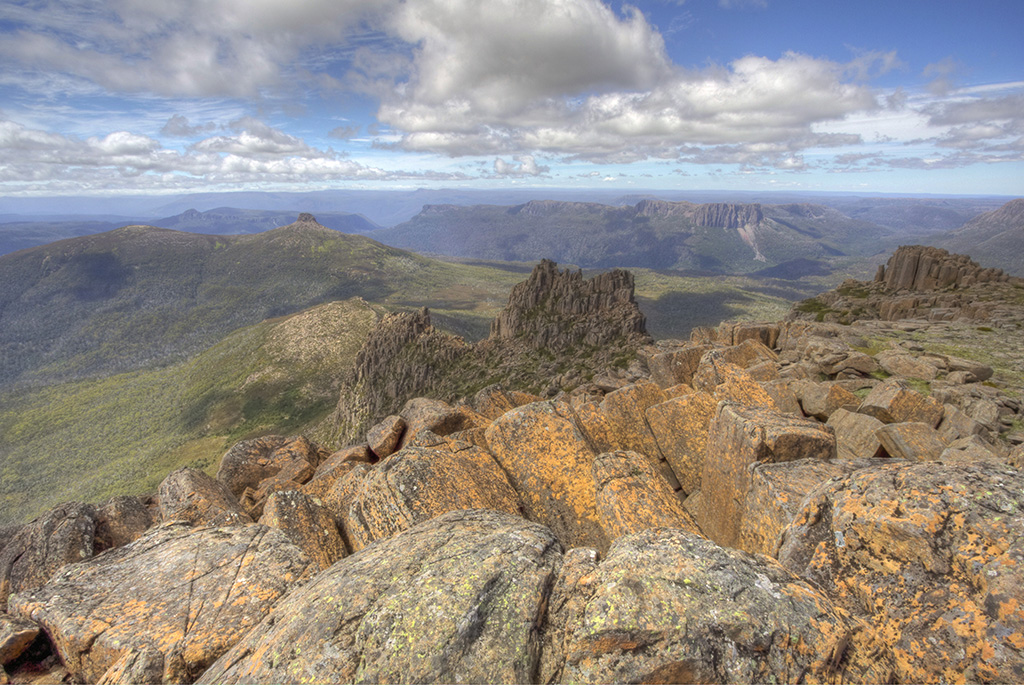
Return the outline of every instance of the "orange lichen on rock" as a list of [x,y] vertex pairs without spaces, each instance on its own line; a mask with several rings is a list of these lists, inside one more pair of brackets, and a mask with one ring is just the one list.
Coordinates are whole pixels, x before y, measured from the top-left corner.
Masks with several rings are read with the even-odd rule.
[[899,682],[1016,682],[1024,678],[1024,613],[1018,610],[1024,600],[1024,540],[1020,532],[1024,526],[1024,477],[1019,472],[990,464],[965,465],[933,462],[879,466],[854,472],[815,491],[784,534],[779,557],[786,566],[816,583],[836,601],[871,624],[896,659],[896,676]]
[[720,404],[711,425],[701,482],[702,515],[698,517],[698,523],[710,538],[725,546],[737,546],[746,510],[746,497],[751,485],[750,469],[757,463],[789,461],[810,458],[828,460],[836,457],[835,435],[823,425],[812,420],[793,417],[762,408],[753,408],[725,402]]
[[572,419],[574,415],[571,406],[560,402],[540,402],[519,407],[496,419],[485,433],[492,454],[505,472],[523,504],[526,518],[548,525],[566,547],[585,546],[602,549],[607,547],[607,538],[598,519],[592,469],[594,455],[584,435]]
[[602,453],[595,458],[593,465],[593,475],[596,488],[597,507],[600,520],[609,540],[613,540],[625,535],[652,528],[665,527],[678,528],[702,535],[699,527],[675,495],[671,487],[645,457],[634,452],[616,451]]

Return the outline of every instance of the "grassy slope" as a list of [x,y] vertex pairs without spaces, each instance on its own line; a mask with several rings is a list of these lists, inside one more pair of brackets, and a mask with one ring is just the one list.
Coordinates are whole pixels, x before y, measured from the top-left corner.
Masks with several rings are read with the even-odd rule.
[[0,396],[0,433],[3,437],[0,477],[0,523],[31,517],[65,499],[96,501],[115,494],[153,492],[166,473],[184,464],[215,471],[220,454],[237,439],[270,431],[286,433],[298,431],[319,420],[335,406],[338,382],[349,366],[377,316],[364,301],[351,300],[322,305],[299,314],[241,329],[193,359],[183,363]]

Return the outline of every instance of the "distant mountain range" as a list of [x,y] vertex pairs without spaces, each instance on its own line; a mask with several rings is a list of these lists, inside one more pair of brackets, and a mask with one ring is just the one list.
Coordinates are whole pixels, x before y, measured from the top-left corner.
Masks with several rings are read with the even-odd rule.
[[[445,296],[436,293],[454,283],[464,284],[455,300],[487,299],[514,282],[515,274],[491,268],[482,279],[479,268],[439,262],[386,246],[365,237],[339,233],[310,219],[254,235],[219,236],[195,234],[148,226],[127,226],[105,233],[61,241],[0,257],[0,387],[22,380],[35,384],[115,373],[157,363],[173,362],[207,347],[237,328],[327,302],[359,296],[374,302],[404,303],[413,293],[416,305],[447,306]],[[459,321],[446,321],[461,334]]]
[[929,244],[947,249],[955,253],[968,254],[976,261],[987,266],[993,266],[1015,275],[1024,276],[1024,199],[1016,199],[995,210],[978,216],[954,231],[940,235],[926,241]]
[[751,273],[792,261],[841,256],[862,256],[880,253],[896,231],[892,229],[852,218],[826,206],[806,204],[773,205],[718,203],[701,204],[644,200],[628,207],[576,202],[534,201],[510,207],[481,205],[466,207],[451,205],[429,206],[408,222],[372,233],[375,238],[387,244],[427,254],[512,261],[530,260],[544,257],[598,269],[615,266],[699,271],[711,273]]

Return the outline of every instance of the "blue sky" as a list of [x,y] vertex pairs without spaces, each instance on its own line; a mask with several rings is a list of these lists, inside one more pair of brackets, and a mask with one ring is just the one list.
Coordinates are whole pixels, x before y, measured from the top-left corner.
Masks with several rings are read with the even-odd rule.
[[0,6],[0,193],[11,196],[340,188],[499,187],[782,190],[1024,195],[1024,2],[982,0],[650,0],[632,3],[573,0],[5,0]]

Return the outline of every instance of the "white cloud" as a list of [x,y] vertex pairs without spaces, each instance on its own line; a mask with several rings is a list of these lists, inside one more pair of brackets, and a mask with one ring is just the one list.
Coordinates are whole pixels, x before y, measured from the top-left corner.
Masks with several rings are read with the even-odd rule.
[[539,176],[550,171],[548,166],[538,165],[532,155],[515,155],[511,163],[499,158],[494,160],[493,169],[496,176]]

